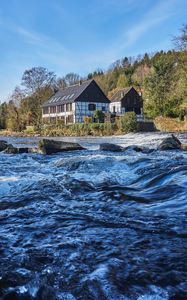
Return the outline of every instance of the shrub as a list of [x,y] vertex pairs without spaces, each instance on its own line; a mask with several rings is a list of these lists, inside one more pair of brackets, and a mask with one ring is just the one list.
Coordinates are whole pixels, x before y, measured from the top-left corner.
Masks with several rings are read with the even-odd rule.
[[179,115],[179,119],[180,121],[184,121],[185,117],[186,115],[187,117],[187,108],[185,109],[184,107],[182,110],[181,108]]
[[106,135],[112,135],[116,133],[118,129],[118,128],[117,124],[113,123],[112,123],[106,122],[108,123],[104,123],[104,127],[103,134]]
[[56,124],[58,127],[64,126],[65,124],[64,120],[62,119],[57,119]]
[[35,133],[34,126],[26,126],[26,129],[24,131],[25,133],[30,134]]
[[104,123],[105,114],[100,110],[96,110],[94,113],[94,118],[96,121],[96,122],[100,123]]
[[41,135],[46,136],[89,136],[87,135],[97,136],[112,135],[117,133],[121,133],[116,123],[91,123],[87,124],[83,123],[77,123],[75,124],[71,124],[60,126],[54,125],[47,125],[43,126],[42,130]]
[[86,116],[84,118],[84,123],[87,124],[88,124],[92,123],[92,117]]
[[121,118],[121,125],[123,132],[127,133],[129,132],[133,132],[137,130],[137,120],[135,112],[128,112],[124,114]]

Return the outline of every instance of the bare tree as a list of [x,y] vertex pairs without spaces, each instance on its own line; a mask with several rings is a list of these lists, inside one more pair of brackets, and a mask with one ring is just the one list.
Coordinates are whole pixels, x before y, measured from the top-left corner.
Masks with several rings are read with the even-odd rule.
[[25,71],[23,75],[21,85],[25,87],[25,92],[28,98],[28,104],[29,114],[31,115],[32,119],[33,125],[37,125],[41,123],[41,106],[44,102],[48,100],[50,96],[54,93],[56,76],[53,72],[49,72],[46,68],[42,67],[33,67],[33,68]]
[[34,67],[30,69],[25,71],[22,77],[22,81],[21,85],[25,87],[28,93],[35,93],[44,88],[45,88],[49,87],[53,85],[55,81],[55,75],[53,72],[49,72],[46,68],[42,67]]
[[79,74],[73,73],[69,73],[65,76],[64,80],[65,78],[65,82],[67,86],[73,85],[78,83],[79,82],[81,78]]
[[25,98],[25,94],[23,90],[18,86],[16,86],[11,95],[9,98],[9,101],[12,101],[16,107],[19,107],[21,103],[21,101]]
[[187,24],[184,24],[182,28],[180,30],[181,34],[179,36],[175,36],[173,39],[174,44],[176,49],[178,50],[187,51]]
[[65,89],[66,85],[67,87],[66,82],[64,77],[59,77],[60,78],[57,78],[56,83],[56,87],[57,91],[59,89]]

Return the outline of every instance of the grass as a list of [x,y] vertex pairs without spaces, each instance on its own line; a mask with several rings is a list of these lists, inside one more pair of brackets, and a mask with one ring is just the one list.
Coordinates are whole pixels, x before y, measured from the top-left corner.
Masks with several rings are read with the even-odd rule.
[[164,132],[187,132],[187,120],[181,121],[177,118],[173,118],[157,117],[154,121],[155,125],[157,130]]

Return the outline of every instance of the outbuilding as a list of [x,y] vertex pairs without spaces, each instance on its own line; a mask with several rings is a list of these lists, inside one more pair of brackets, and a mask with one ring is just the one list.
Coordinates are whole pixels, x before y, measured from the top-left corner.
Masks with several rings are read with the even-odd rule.
[[112,96],[110,106],[110,112],[118,116],[125,114],[127,112],[135,112],[137,116],[137,120],[143,120],[143,102],[141,96],[136,90],[134,87],[129,87],[131,88],[121,89],[119,90]]

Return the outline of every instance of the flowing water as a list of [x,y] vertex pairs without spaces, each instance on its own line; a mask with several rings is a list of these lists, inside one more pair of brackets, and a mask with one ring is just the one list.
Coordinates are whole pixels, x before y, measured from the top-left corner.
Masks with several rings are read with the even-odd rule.
[[[154,151],[148,154],[144,153],[138,153],[132,150],[122,153],[102,152],[98,150],[98,144],[106,141],[122,145],[137,144],[155,148],[163,138],[164,134],[130,134],[123,137],[110,138],[70,139],[78,141],[89,150],[62,153],[49,156],[35,154],[7,155],[0,152],[0,299],[7,300],[76,300],[93,300],[148,300],[187,299],[187,152],[179,151]],[[27,143],[31,145],[35,143],[36,139],[15,139],[7,139],[13,143],[20,144]],[[178,136],[182,141],[187,143],[187,134]]]

